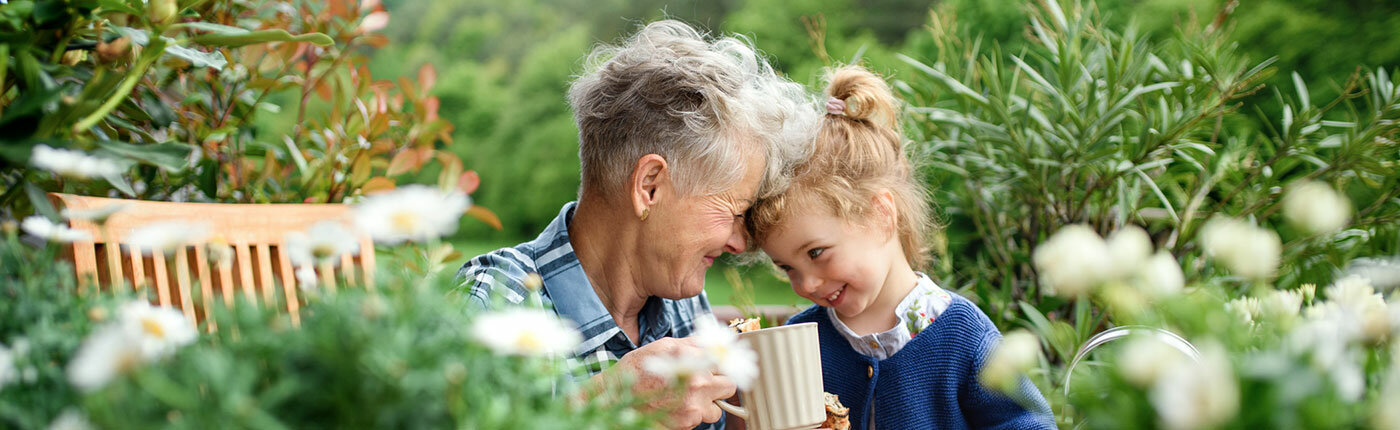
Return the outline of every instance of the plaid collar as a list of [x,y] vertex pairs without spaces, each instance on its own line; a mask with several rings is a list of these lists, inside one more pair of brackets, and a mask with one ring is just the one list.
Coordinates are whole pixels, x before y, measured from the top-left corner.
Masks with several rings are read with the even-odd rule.
[[537,269],[543,281],[543,295],[548,298],[557,314],[573,322],[583,335],[583,341],[575,352],[580,356],[605,349],[617,358],[643,345],[667,336],[683,336],[691,330],[683,329],[684,333],[675,333],[672,314],[676,309],[668,300],[653,296],[646,301],[637,318],[641,337],[639,344],[632,342],[616,323],[597,295],[572,248],[568,231],[577,203],[571,201],[561,209],[560,213],[531,244]]

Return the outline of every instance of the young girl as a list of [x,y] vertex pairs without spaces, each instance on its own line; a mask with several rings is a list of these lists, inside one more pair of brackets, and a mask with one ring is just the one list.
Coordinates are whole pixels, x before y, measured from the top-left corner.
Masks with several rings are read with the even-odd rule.
[[977,375],[1001,336],[987,316],[968,300],[940,289],[925,274],[915,271],[929,260],[925,239],[933,225],[925,199],[925,190],[905,152],[896,116],[896,101],[883,80],[862,68],[849,66],[834,71],[829,80],[827,109],[811,159],[799,167],[787,193],[757,203],[748,214],[748,228],[759,246],[788,277],[795,292],[817,304],[793,317],[788,323],[818,322],[825,390],[837,395],[849,409],[854,428],[907,429],[938,428],[1055,428],[1047,403],[1029,380],[1022,378],[1018,402],[978,384]]

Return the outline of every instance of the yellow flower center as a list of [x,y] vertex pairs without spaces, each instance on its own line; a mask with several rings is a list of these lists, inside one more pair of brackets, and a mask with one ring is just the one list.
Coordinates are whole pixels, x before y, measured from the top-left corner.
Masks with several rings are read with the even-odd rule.
[[420,223],[420,219],[415,213],[408,211],[402,211],[394,214],[391,219],[391,223],[395,230],[406,233],[415,231]]
[[527,331],[520,334],[517,338],[515,343],[519,350],[528,353],[536,353],[544,349],[544,343],[537,333],[531,331]]
[[328,243],[317,243],[312,249],[313,258],[324,259],[335,256],[335,247]]
[[142,328],[149,334],[157,338],[165,338],[165,330],[158,322],[151,318],[142,318],[141,320]]

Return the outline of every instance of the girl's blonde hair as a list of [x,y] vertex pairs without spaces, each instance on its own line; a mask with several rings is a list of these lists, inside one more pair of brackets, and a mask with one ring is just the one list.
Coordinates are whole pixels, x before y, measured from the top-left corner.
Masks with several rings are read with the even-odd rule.
[[915,167],[908,154],[898,121],[898,102],[883,79],[860,66],[844,66],[829,72],[826,94],[845,103],[844,112],[828,113],[822,120],[812,154],[808,160],[797,167],[789,189],[781,195],[760,200],[749,210],[747,227],[755,243],[760,243],[782,225],[784,219],[800,209],[800,204],[821,203],[832,209],[835,215],[845,220],[863,224],[876,210],[871,203],[882,190],[891,192],[898,217],[896,230],[908,263],[918,271],[929,263],[927,237],[935,226],[926,199],[926,186],[917,176]]

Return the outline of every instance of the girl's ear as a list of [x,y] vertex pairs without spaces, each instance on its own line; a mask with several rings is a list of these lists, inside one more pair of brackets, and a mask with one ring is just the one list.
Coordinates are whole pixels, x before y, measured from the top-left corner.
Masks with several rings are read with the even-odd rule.
[[888,189],[882,189],[872,197],[871,205],[876,209],[873,213],[877,216],[876,223],[887,235],[895,235],[898,230],[898,209],[894,199],[893,193]]

